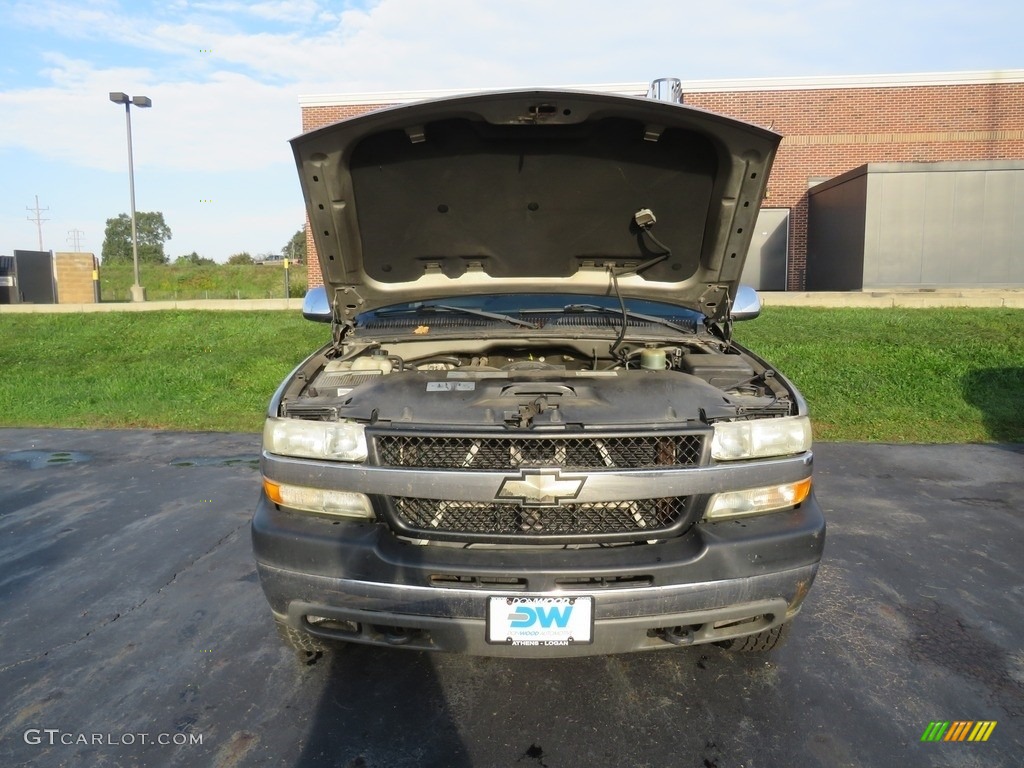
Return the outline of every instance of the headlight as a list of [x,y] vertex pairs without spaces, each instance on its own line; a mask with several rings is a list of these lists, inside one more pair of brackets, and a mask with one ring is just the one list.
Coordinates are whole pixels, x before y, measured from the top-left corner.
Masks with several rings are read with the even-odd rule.
[[311,488],[277,483],[264,477],[263,484],[267,497],[276,504],[298,510],[334,516],[361,519],[373,519],[373,512],[371,502],[365,494],[351,492]]
[[811,449],[811,428],[809,418],[805,416],[793,417],[769,418],[735,421],[721,421],[714,424],[714,435],[712,445],[712,457],[721,461],[779,456],[801,453]]
[[265,451],[279,455],[356,462],[365,460],[368,454],[363,425],[350,422],[328,422],[281,418],[268,418],[264,427],[263,444]]
[[811,479],[807,478],[798,482],[752,489],[716,494],[710,501],[703,519],[710,521],[750,516],[794,507],[805,500],[810,493]]

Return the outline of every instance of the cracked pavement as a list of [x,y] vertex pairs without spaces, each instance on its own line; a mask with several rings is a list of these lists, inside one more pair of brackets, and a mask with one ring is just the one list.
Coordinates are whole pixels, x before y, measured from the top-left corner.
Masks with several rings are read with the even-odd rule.
[[[1024,745],[1024,504],[1024,446],[816,445],[815,484],[829,521],[825,559],[787,646],[768,656],[742,656],[706,646],[647,654],[580,659],[515,661],[348,647],[305,665],[278,641],[252,562],[247,525],[258,493],[258,435],[0,428],[0,765],[6,766],[516,766],[624,766],[919,765],[1016,766]],[[998,723],[986,743],[920,743],[921,735],[931,720],[992,720]],[[143,743],[139,735],[201,738],[202,744]]]

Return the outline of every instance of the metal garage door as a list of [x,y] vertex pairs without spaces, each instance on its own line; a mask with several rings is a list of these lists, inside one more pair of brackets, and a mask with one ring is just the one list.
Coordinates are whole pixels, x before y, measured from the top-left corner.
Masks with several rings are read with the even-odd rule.
[[789,208],[762,208],[759,213],[743,273],[741,281],[759,290],[772,291],[786,291],[789,218]]

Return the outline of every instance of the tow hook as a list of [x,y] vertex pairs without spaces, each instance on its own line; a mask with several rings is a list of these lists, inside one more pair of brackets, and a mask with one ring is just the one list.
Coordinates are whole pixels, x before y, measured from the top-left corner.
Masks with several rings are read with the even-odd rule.
[[407,644],[419,634],[419,630],[402,627],[383,627],[384,641],[391,645],[398,646]]
[[693,634],[689,628],[680,626],[673,627],[661,628],[658,633],[663,640],[674,645],[681,646],[689,645],[693,644],[694,640]]

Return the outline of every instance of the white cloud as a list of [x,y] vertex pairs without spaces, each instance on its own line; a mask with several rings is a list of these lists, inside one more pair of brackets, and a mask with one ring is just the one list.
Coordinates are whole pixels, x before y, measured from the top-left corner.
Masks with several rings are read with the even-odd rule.
[[262,84],[245,75],[229,72],[214,73],[206,82],[162,82],[149,70],[94,68],[86,62],[54,57],[48,73],[53,86],[0,93],[0,108],[6,119],[0,123],[0,146],[17,147],[51,159],[62,159],[79,166],[112,170],[122,167],[125,150],[124,119],[120,108],[108,101],[108,92],[121,89],[132,96],[147,95],[154,101],[152,109],[132,109],[134,142],[137,164],[172,170],[190,169],[205,171],[251,170],[291,161],[285,141],[299,131],[298,109],[292,88]]
[[321,4],[313,0],[271,0],[263,2],[242,2],[238,0],[224,0],[222,1],[200,2],[190,3],[189,7],[219,15],[232,14],[250,15],[262,19],[293,24],[302,24],[319,14]]
[[59,32],[61,38],[81,39],[104,35],[108,24],[112,18],[116,18],[118,3],[105,0],[86,0],[82,2],[70,3],[63,0],[39,0],[31,2],[17,2],[12,4],[7,11],[13,24],[18,26]]
[[[23,208],[35,191],[65,210],[93,204],[93,223],[85,225],[98,249],[104,217],[124,209],[125,138],[123,113],[107,100],[109,90],[152,97],[153,109],[132,111],[136,169],[146,188],[145,210],[162,206],[175,220],[174,253],[194,250],[221,258],[236,250],[279,247],[294,230],[302,207],[286,140],[300,131],[299,94],[398,90],[513,87],[639,81],[670,75],[686,79],[995,69],[1019,66],[1017,31],[1024,21],[1024,4],[996,1],[969,10],[950,0],[910,0],[902,5],[880,0],[785,0],[729,6],[652,0],[631,6],[618,0],[517,0],[513,4],[472,0],[381,0],[368,2],[319,0],[171,0],[127,3],[114,0],[35,0],[0,5],[0,49],[31,41],[1,64],[5,85],[0,94],[0,152],[34,170],[18,183],[32,183],[27,191],[0,191],[0,252],[25,228]],[[99,185],[98,177],[117,174],[106,199],[60,200],[56,186],[71,187],[75,174]],[[225,201],[215,209],[195,208],[198,184]],[[36,166],[59,169],[60,180],[33,173]],[[195,185],[181,176],[196,173]],[[224,234],[226,220],[236,230]]]
[[[386,90],[541,85],[650,79],[666,75],[706,77],[769,74],[809,74],[805,72],[764,71],[766,63],[778,69],[780,45],[809,26],[806,15],[788,6],[781,10],[762,7],[726,16],[709,4],[685,9],[667,0],[650,0],[640,8],[602,0],[558,2],[524,0],[514,3],[483,3],[472,0],[382,0],[366,8],[336,9],[337,3],[318,3],[311,0],[278,0],[256,3],[221,0],[169,6],[152,19],[105,2],[80,5],[49,0],[31,23],[64,37],[69,29],[88,30],[88,35],[144,54],[167,53],[156,75],[204,78],[225,70],[244,73],[265,83],[292,84],[302,90]],[[255,19],[276,22],[251,32],[245,22]]]

